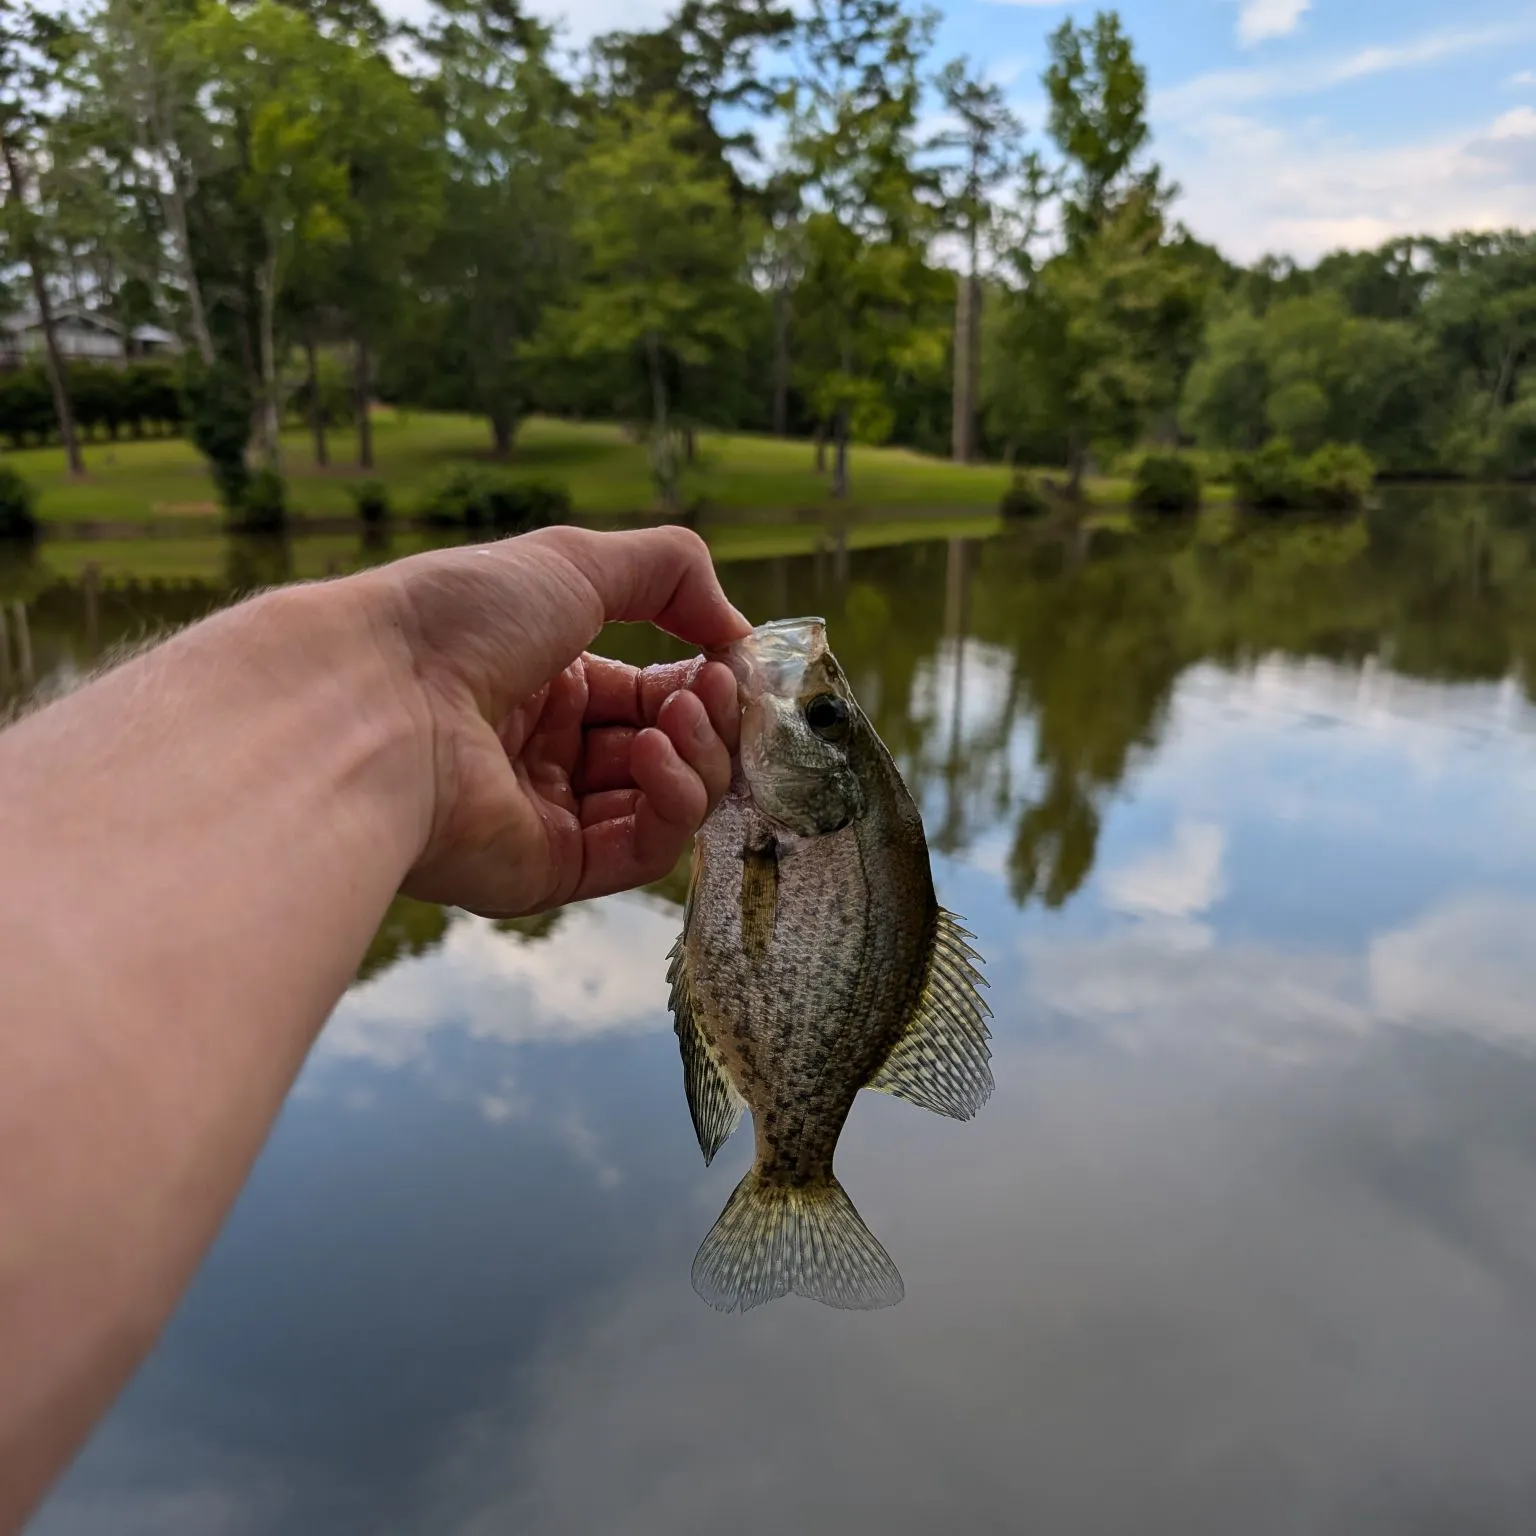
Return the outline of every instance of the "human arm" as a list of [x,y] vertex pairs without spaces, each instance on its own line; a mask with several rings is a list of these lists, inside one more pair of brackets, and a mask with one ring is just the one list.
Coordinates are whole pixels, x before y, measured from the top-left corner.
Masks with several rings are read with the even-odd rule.
[[0,734],[0,1530],[16,1525],[154,1340],[238,1191],[306,1054],[397,889],[495,914],[530,911],[640,883],[664,873],[728,781],[736,692],[725,668],[633,670],[582,656],[605,618],[652,619],[700,647],[724,643],[747,627],[720,593],[701,542],[677,530],[603,536],[563,528],[492,546],[425,555],[350,579],[274,591],[216,616]]

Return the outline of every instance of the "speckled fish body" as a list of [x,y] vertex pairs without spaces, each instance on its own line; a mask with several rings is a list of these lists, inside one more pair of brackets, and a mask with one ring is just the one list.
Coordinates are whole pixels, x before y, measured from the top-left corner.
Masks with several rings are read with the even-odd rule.
[[902,1298],[902,1278],[833,1175],[834,1151],[856,1095],[869,1087],[963,1120],[975,1113],[992,1088],[981,981],[965,931],[936,901],[921,818],[890,755],[855,701],[818,618],[765,624],[722,655],[737,676],[743,709],[741,745],[730,790],[698,835],[683,932],[671,956],[672,1005],[694,1125],[707,1162],[750,1108],[755,1132],[755,1160],[700,1250],[692,1278],[702,1297],[723,1310],[744,1309],[795,1291],[841,1307],[882,1307]]

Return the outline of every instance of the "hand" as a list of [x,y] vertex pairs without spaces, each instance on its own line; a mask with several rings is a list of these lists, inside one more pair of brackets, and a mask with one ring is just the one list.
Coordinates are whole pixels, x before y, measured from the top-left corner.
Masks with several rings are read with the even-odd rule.
[[665,875],[728,786],[740,726],[736,682],[726,666],[698,661],[640,669],[584,653],[606,620],[647,620],[701,649],[730,643],[751,627],[723,596],[702,539],[680,527],[604,534],[561,527],[471,549],[440,551],[398,562],[362,579],[384,583],[391,620],[404,635],[418,698],[412,701],[430,731],[432,795],[428,840],[403,888],[409,894],[495,916],[523,914],[643,884]]

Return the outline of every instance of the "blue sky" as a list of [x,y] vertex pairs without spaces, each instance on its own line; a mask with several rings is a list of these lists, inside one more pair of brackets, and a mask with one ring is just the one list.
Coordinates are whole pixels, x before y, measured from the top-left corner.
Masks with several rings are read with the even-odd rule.
[[[1118,8],[1150,76],[1156,153],[1184,190],[1178,211],[1195,232],[1245,261],[1270,250],[1309,260],[1338,245],[1371,245],[1400,232],[1536,225],[1536,7],[1528,0],[1462,0],[1452,7],[1433,0],[1127,0]],[[1038,78],[1046,56],[1045,36],[1068,14],[1086,21],[1094,6],[1019,0],[947,0],[939,35],[939,58],[963,52],[984,63],[1038,133],[1045,116]],[[653,25],[671,7],[665,0],[534,0],[535,10],[562,21],[573,43],[609,27]]]

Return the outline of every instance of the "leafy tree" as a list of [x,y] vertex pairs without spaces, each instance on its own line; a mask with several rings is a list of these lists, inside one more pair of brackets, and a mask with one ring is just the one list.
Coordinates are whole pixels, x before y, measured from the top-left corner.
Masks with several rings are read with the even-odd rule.
[[572,90],[553,68],[550,31],[525,17],[510,0],[444,0],[415,40],[432,68],[425,96],[438,115],[446,156],[446,180],[438,236],[421,263],[420,289],[427,302],[399,338],[400,349],[428,359],[434,388],[455,391],[439,401],[480,411],[489,419],[496,454],[505,457],[532,392],[525,346],[537,331],[544,310],[561,295],[568,279],[572,250],[566,181],[579,149]]
[[706,365],[719,350],[739,343],[742,333],[742,282],[747,256],[746,236],[724,176],[684,146],[691,127],[688,117],[663,101],[611,117],[597,127],[587,153],[571,177],[582,278],[568,306],[552,312],[545,344],[576,356],[618,360],[634,368],[649,394],[651,439],[663,501],[675,502],[676,477],[670,429],[676,399],[688,369]]
[[210,113],[237,159],[237,203],[257,233],[254,281],[258,303],[257,327],[260,437],[264,461],[274,469],[279,461],[280,369],[279,304],[295,266],[319,247],[344,245],[346,234],[344,211],[350,188],[342,147],[343,128],[330,76],[342,63],[343,48],[322,38],[305,16],[271,0],[261,0],[241,13],[222,7],[209,8],[184,34],[185,47],[208,67]]
[[952,454],[957,462],[968,463],[976,457],[979,398],[981,313],[984,292],[980,271],[984,241],[998,227],[994,211],[997,192],[1020,172],[1023,124],[1007,105],[1001,89],[970,69],[968,59],[955,59],[941,71],[936,82],[942,101],[958,125],[938,138],[934,147],[960,154],[947,168],[947,212],[966,249],[965,268],[957,289],[954,347]]
[[832,489],[839,497],[847,493],[849,433],[877,442],[893,424],[888,389],[889,371],[928,346],[916,323],[937,282],[923,257],[937,222],[935,177],[919,167],[915,131],[921,95],[919,67],[935,26],[933,14],[908,12],[897,0],[817,0],[803,23],[804,69],[789,92],[789,153],[810,210],[804,225],[805,271],[796,308],[804,338],[798,369],[819,419],[832,424],[836,451]]
[[1032,403],[1050,412],[1065,443],[1069,495],[1077,497],[1093,449],[1126,445],[1176,399],[1181,377],[1179,362],[1189,337],[1198,335],[1206,293],[1197,268],[1161,239],[1161,221],[1134,197],[1075,247],[1046,262],[1032,287],[1017,297],[1002,329],[1002,347],[1012,357],[1009,369],[994,376],[993,418],[1022,415]]
[[1070,246],[1092,237],[1120,204],[1143,208],[1149,218],[1159,214],[1174,191],[1161,185],[1161,172],[1155,165],[1138,168],[1138,159],[1151,138],[1147,118],[1146,74],[1115,11],[1098,12],[1088,27],[1066,20],[1050,37],[1051,62],[1042,77],[1050,104],[1048,129],[1065,163],[1061,205],[1063,225]]
[[72,40],[66,27],[56,17],[27,5],[7,4],[0,14],[0,157],[5,173],[4,231],[15,253],[26,266],[44,340],[46,366],[57,422],[71,475],[83,475],[84,465],[77,440],[67,382],[58,346],[48,279],[48,253],[37,209],[32,200],[32,169],[39,157],[47,120],[47,106],[59,76],[59,65]]

